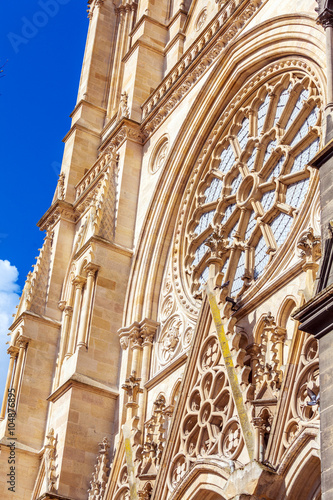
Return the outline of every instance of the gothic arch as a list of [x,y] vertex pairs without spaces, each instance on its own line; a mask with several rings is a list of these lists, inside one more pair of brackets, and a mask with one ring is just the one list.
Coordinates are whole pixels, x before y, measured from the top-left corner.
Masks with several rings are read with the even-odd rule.
[[291,312],[298,306],[297,301],[295,297],[293,296],[286,296],[284,300],[281,304],[279,308],[276,317],[277,326],[278,325],[283,328],[286,328],[289,317],[290,319]]
[[[173,146],[155,189],[154,196],[146,216],[138,242],[137,251],[133,261],[124,319],[126,325],[145,316],[156,318],[163,268],[160,262],[164,264],[173,234],[182,193],[190,174],[194,169],[203,143],[197,137],[207,138],[217,120],[220,113],[247,79],[265,65],[262,58],[263,51],[267,56],[264,61],[270,60],[271,64],[267,65],[267,78],[281,60],[285,60],[285,67],[304,67],[305,72],[310,71],[323,89],[324,76],[317,62],[318,58],[324,58],[323,34],[313,20],[307,16],[284,16],[268,23],[264,23],[252,29],[233,43],[212,71],[203,90],[199,94]],[[320,30],[319,38],[311,35]],[[294,29],[290,30],[289,23],[294,24]],[[309,28],[312,34],[302,32]],[[226,56],[229,64],[224,63]]]
[[285,479],[283,487],[285,497],[289,500],[318,500],[320,497],[321,471],[319,452],[314,446],[312,442],[308,441],[301,449],[297,451],[297,457],[294,457],[285,475]]
[[203,460],[202,462],[195,465],[184,477],[182,481],[170,496],[170,500],[200,500],[205,498],[205,500],[225,500],[225,496],[223,494],[223,488],[228,478],[228,476],[225,470],[218,466]]

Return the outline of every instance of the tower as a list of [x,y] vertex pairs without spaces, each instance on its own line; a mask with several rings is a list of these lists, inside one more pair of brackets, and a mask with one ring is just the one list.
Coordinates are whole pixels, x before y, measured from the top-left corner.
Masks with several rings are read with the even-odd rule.
[[[72,114],[72,125],[66,137],[62,168],[52,204],[38,223],[46,238],[33,272],[28,276],[11,332],[9,371],[1,413],[1,469],[15,477],[15,493],[4,474],[0,480],[4,498],[59,500],[182,499],[321,499],[318,341],[299,327],[299,311],[314,295],[321,253],[319,172],[315,158],[325,153],[330,135],[330,74],[325,40],[329,35],[327,26],[316,23],[316,3],[263,0],[91,0],[88,5],[89,27],[76,107]],[[323,482],[323,498],[331,485]],[[14,470],[8,460],[15,454]]]

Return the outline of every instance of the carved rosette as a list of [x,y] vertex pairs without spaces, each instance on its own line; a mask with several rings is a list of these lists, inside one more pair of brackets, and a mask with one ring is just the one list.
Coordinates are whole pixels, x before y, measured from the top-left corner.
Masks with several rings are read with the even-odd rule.
[[183,351],[189,348],[194,334],[194,324],[189,316],[183,314],[183,309],[175,296],[171,273],[168,265],[167,270],[162,283],[162,287],[160,297],[160,303],[158,317],[161,324],[158,336],[157,349],[158,366],[155,366],[156,370],[165,366]]

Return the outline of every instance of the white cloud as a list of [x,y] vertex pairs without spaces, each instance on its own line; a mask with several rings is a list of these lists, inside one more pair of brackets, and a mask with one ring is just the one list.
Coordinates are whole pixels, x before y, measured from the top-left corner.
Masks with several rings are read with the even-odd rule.
[[3,340],[4,339],[8,331],[9,326],[11,325],[13,320],[12,316],[16,311],[15,307],[19,302],[19,294],[20,290],[19,286],[16,282],[18,278],[18,271],[16,267],[10,264],[8,260],[0,260],[0,334]]

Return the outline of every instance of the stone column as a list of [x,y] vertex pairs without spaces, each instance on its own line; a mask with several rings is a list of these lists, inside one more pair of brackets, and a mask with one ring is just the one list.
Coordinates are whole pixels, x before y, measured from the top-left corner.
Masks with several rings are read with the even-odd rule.
[[87,281],[83,299],[81,317],[78,335],[77,347],[87,347],[88,333],[88,324],[90,316],[92,299],[96,273],[99,268],[99,266],[90,263],[86,266],[85,270],[87,271]]
[[265,428],[263,420],[261,417],[254,417],[252,421],[253,425],[255,429],[255,446],[254,459],[258,461],[262,462],[264,458],[264,436]]
[[19,347],[19,351],[17,359],[12,387],[14,391],[16,402],[15,407],[17,410],[17,398],[20,379],[21,378],[22,366],[25,350],[27,343],[26,339],[20,338],[18,341]]
[[57,375],[56,377],[55,386],[57,386],[59,382],[61,370],[62,363],[63,363],[68,345],[68,341],[70,324],[73,312],[73,306],[66,306],[63,308],[64,314],[62,328],[62,332],[61,345],[59,355]]
[[86,279],[80,276],[74,278],[72,283],[75,287],[74,303],[72,320],[70,334],[69,339],[69,343],[67,352],[66,357],[68,357],[74,353],[75,340],[78,323],[81,303],[82,290],[85,283]]
[[142,340],[140,329],[138,326],[134,326],[131,331],[130,335],[131,347],[133,353],[132,360],[131,368],[131,372],[134,376],[138,376],[140,375],[141,367],[141,362],[140,355],[142,351]]
[[10,353],[10,358],[7,376],[4,393],[0,416],[0,420],[3,420],[5,417],[7,405],[8,397],[8,391],[10,388],[10,386],[12,379],[14,364],[16,357],[18,353],[18,348],[14,347],[15,346],[10,346],[8,350],[9,355]]
[[149,376],[151,359],[151,352],[152,348],[153,340],[156,330],[158,323],[145,319],[140,324],[141,335],[143,339],[143,354],[142,358],[141,381],[141,387],[143,388],[143,392],[140,396],[139,401],[139,425],[142,430],[145,418],[146,410],[147,392],[145,388],[145,385],[148,380]]

